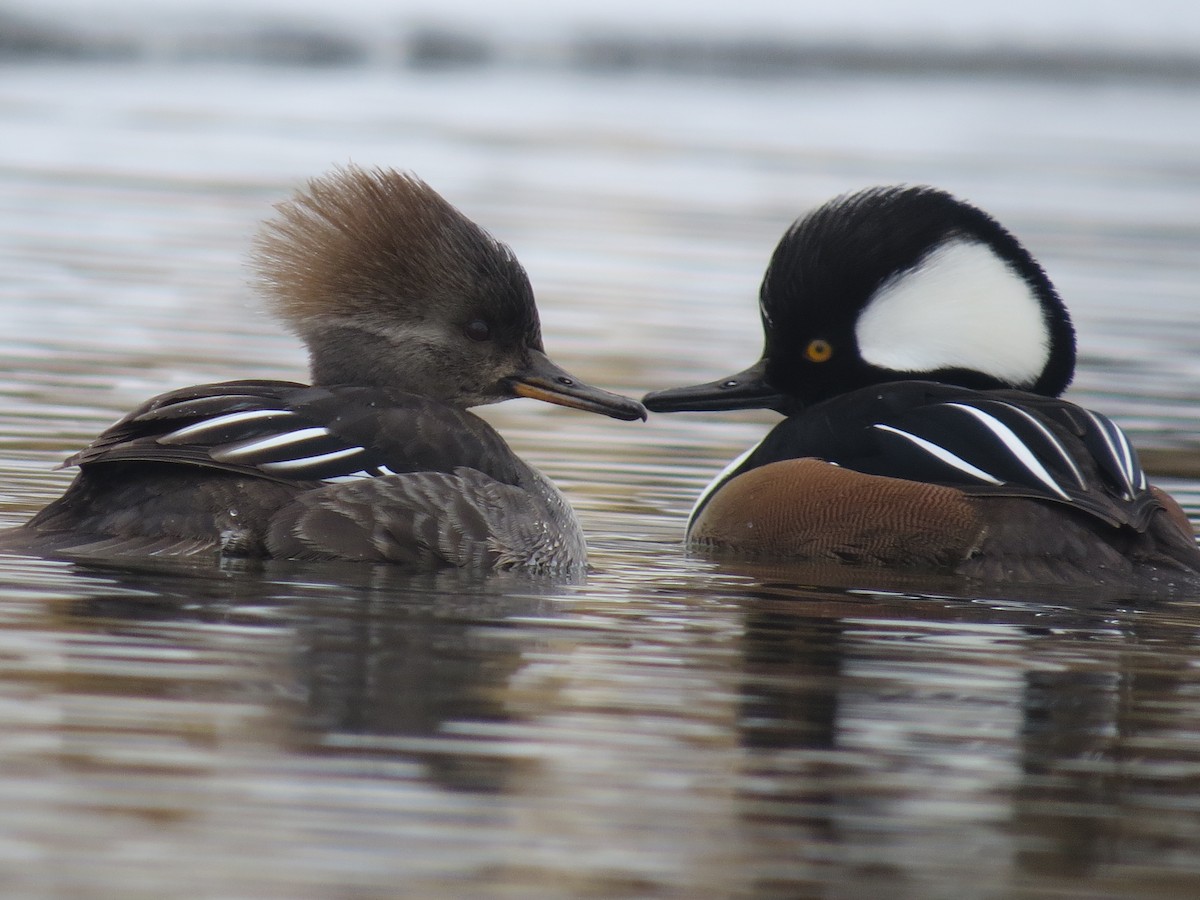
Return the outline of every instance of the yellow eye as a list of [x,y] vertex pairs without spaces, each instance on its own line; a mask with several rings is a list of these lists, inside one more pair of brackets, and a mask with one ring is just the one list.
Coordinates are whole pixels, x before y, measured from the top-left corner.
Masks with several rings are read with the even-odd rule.
[[833,353],[833,347],[829,342],[823,339],[813,339],[806,347],[804,351],[805,358],[814,363],[822,363],[829,360]]

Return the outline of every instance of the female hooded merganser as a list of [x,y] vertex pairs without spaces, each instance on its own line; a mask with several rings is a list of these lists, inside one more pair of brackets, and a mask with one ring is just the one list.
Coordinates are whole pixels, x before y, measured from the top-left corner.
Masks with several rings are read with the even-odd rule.
[[517,457],[495,430],[465,408],[525,396],[626,420],[646,418],[639,402],[583,384],[546,357],[530,283],[515,256],[415,176],[350,167],[314,181],[278,210],[258,238],[256,261],[261,281],[278,315],[305,341],[310,354],[312,385],[275,381],[238,381],[185,388],[157,396],[119,421],[65,463],[81,470],[64,495],[0,540],[4,548],[88,554],[213,554],[299,559],[332,559],[577,574],[587,565],[584,538],[570,505],[546,477]]
[[1074,333],[1065,307],[1039,264],[1009,232],[987,214],[935,188],[884,186],[837,198],[792,225],[774,251],[759,294],[766,349],[750,369],[711,383],[650,393],[643,400],[652,412],[770,408],[788,416],[762,442],[730,464],[701,495],[687,524],[688,545],[743,557],[841,561],[868,565],[930,567],[983,578],[1093,582],[1154,575],[1194,578],[1200,571],[1200,553],[1186,515],[1166,493],[1148,484],[1127,436],[1106,417],[1059,399],[1075,372]]

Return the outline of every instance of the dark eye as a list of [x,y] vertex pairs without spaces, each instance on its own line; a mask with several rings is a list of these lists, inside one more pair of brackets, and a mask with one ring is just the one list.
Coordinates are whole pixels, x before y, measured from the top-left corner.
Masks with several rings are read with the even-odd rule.
[[475,319],[466,324],[464,331],[467,337],[472,340],[477,342],[481,342],[489,340],[491,336],[491,329],[489,324],[485,321],[481,319]]

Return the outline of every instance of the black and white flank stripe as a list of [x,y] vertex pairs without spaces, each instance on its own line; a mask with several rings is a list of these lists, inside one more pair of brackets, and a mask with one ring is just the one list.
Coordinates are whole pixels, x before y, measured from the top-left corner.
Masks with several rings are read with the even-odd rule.
[[163,445],[203,445],[208,447],[208,454],[217,462],[258,469],[265,473],[300,480],[340,481],[391,473],[385,466],[380,465],[364,447],[346,441],[323,426],[309,424],[288,409],[262,408],[222,414],[200,420],[159,437],[158,442]]
[[1011,391],[982,392],[933,383],[899,382],[860,390],[804,410],[778,425],[760,444],[737,459],[705,490],[692,513],[693,519],[722,485],[743,472],[781,460],[811,457],[863,473],[956,487],[970,494],[1021,497],[1063,503],[1115,525],[1142,526],[1157,504],[1129,439],[1114,422],[1102,415],[1056,398]]
[[[127,461],[167,462],[216,468],[283,481],[317,481],[331,483],[394,474],[384,455],[354,434],[372,434],[372,428],[353,427],[353,403],[339,396],[338,389],[323,389],[278,382],[235,382],[191,388],[163,395],[126,417],[65,464],[74,465]],[[372,406],[360,418],[379,415]]]
[[[975,399],[933,404],[908,412],[896,422],[876,422],[872,426],[889,455],[904,459],[910,472],[920,480],[956,484],[975,482],[992,486],[1017,486],[1067,502],[1094,489],[1089,476],[1084,472],[1078,443],[1056,433],[1043,418],[1013,403],[989,399]],[[1100,414],[1075,407],[1083,418],[1082,440],[1092,461],[1117,497],[1129,503],[1147,489],[1147,481],[1128,438],[1116,424]]]

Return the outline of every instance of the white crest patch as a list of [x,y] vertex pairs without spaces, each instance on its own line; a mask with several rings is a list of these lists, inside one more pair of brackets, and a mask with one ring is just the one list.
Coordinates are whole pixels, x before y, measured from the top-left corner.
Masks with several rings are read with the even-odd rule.
[[1031,387],[1049,363],[1050,338],[1038,296],[1022,277],[984,243],[956,239],[933,250],[915,267],[885,282],[863,310],[855,327],[860,353],[869,364],[895,371],[919,373],[944,368],[965,368],[985,373],[1018,387]]

